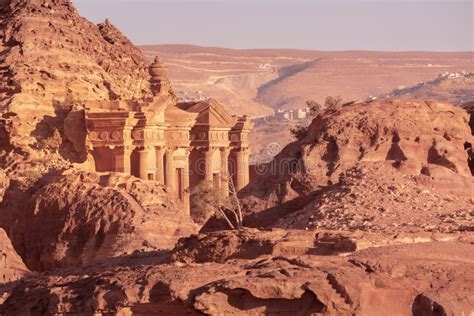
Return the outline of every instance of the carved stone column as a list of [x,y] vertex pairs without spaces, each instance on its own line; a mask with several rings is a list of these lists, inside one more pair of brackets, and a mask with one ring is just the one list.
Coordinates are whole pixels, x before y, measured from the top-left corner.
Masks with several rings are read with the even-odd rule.
[[156,169],[155,180],[159,182],[160,184],[164,185],[165,183],[165,177],[164,160],[165,150],[161,147],[157,147],[155,148],[156,158]]
[[182,175],[183,191],[184,189],[183,198],[183,206],[185,214],[190,215],[190,174],[189,159],[190,151],[186,149],[185,153],[186,155],[186,159]]
[[244,188],[249,182],[249,168],[248,153],[246,149],[247,148],[240,148],[236,153],[236,180],[237,180],[235,185],[237,190],[240,190]]
[[250,152],[248,148],[246,148],[244,152],[244,165],[243,163],[244,169],[244,187],[249,184],[250,180],[249,161]]
[[208,182],[212,182],[213,180],[213,172],[214,168],[213,163],[214,150],[213,148],[209,148],[208,151],[205,152],[205,176],[204,180]]
[[155,146],[151,146],[147,148],[148,152],[148,179],[156,181],[156,174],[157,160],[156,151],[154,147]]
[[175,150],[174,148],[167,148],[165,153],[166,167],[165,165],[166,184],[172,192],[176,193],[177,191],[176,171],[174,161],[174,157],[173,157]]
[[148,159],[149,151],[146,147],[139,151],[139,178],[144,180],[148,180],[148,175],[149,171],[148,164]]
[[114,149],[114,171],[116,172],[125,173],[130,175],[131,173],[131,154],[132,150],[128,147],[119,147]]
[[230,151],[228,147],[224,147],[220,149],[221,167],[221,180],[220,178],[222,192],[225,196],[229,196],[229,177],[228,160]]

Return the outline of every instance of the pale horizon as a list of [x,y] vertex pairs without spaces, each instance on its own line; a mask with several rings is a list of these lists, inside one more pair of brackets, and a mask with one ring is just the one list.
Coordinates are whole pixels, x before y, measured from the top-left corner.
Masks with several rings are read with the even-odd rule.
[[94,23],[100,23],[107,18],[138,46],[149,45],[190,45],[236,49],[286,49],[332,51],[376,51],[399,52],[407,51],[446,52],[474,52],[473,27],[473,1],[383,1],[379,2],[354,0],[336,1],[314,1],[258,0],[253,2],[229,0],[212,1],[196,0],[149,0],[145,1],[73,0],[81,15]]

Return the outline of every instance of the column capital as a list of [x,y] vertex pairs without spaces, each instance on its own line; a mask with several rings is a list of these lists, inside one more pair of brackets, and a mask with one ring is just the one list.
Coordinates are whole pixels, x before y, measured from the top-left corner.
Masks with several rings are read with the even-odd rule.
[[166,160],[165,167],[165,179],[166,184],[172,192],[176,193],[177,191],[177,186],[176,171],[174,163],[174,158],[173,156],[175,149],[171,147],[167,147],[166,150],[165,156]]
[[131,146],[113,146],[109,149],[112,149],[117,152],[129,152],[133,151],[133,147]]
[[164,147],[164,150],[167,152],[174,152],[179,149],[177,148],[179,147],[173,146],[166,146],[168,147]]
[[241,153],[246,153],[244,152],[248,151],[249,148],[243,147],[236,147],[232,149],[234,150],[233,151]]

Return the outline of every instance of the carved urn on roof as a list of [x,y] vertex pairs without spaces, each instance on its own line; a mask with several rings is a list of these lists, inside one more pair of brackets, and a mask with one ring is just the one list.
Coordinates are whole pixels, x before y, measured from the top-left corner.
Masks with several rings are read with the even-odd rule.
[[169,81],[167,77],[167,70],[165,66],[161,61],[159,57],[155,57],[154,61],[151,65],[149,69],[149,73],[151,77],[150,82],[152,92],[154,96],[164,95],[166,94],[170,94],[171,86]]

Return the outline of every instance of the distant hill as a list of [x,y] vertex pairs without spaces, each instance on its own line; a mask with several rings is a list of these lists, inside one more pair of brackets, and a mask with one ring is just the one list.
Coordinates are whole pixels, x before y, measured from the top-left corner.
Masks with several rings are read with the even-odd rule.
[[329,95],[339,95],[345,100],[365,99],[369,96],[385,95],[397,87],[410,87],[437,77],[442,72],[474,72],[471,52],[438,53],[428,52],[377,52],[355,51],[332,52],[280,49],[236,50],[232,49],[203,47],[188,45],[154,45],[140,47],[148,58],[158,54],[169,67],[171,79],[181,98],[197,98],[214,97],[226,103],[230,111],[255,116],[267,115],[275,109],[292,109],[305,107],[305,102],[310,99],[320,101]]
[[458,105],[462,105],[468,102],[474,101],[474,73],[458,72],[453,73],[444,73],[440,75],[434,80],[423,82],[411,87],[399,89],[396,89],[384,97],[401,97],[415,99],[434,99],[442,101],[447,101]]

